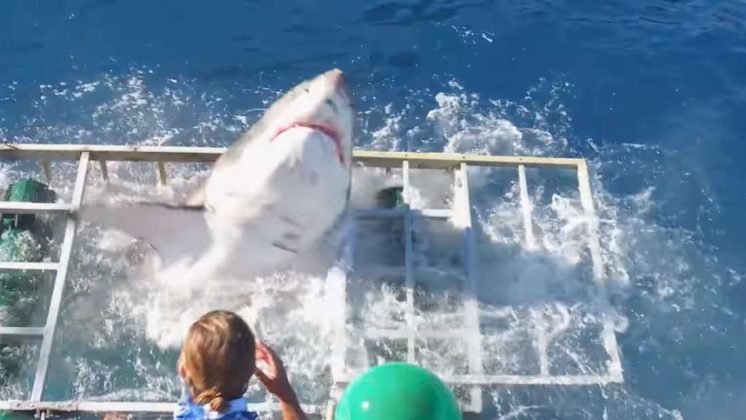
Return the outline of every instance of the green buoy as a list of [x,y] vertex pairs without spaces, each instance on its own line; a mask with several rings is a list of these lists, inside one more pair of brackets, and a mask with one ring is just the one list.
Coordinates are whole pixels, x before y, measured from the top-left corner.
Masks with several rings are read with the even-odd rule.
[[[4,197],[4,201],[18,202],[50,203],[55,201],[56,195],[54,191],[50,189],[43,183],[30,179],[23,179],[11,185],[6,191]],[[0,233],[9,229],[20,230],[30,230],[34,228],[34,223],[36,219],[35,214],[4,214],[1,216]]]
[[386,208],[390,209],[404,206],[405,204],[403,197],[403,187],[391,187],[378,191],[377,196],[378,208]]
[[30,414],[24,415],[22,415],[8,411],[4,412],[0,411],[0,420],[17,420],[34,418],[34,416]]
[[[0,216],[0,260],[16,262],[41,262],[46,252],[45,245],[46,236],[45,227],[37,219],[35,214],[19,214],[5,213]],[[29,322],[30,312],[38,298],[38,285],[45,282],[45,274],[37,272],[32,272],[10,271],[12,272],[0,272],[0,314],[5,325],[13,324],[23,326]],[[4,197],[5,201],[18,202],[53,202],[56,194],[43,183],[30,179],[23,179],[11,185],[6,191]]]
[[434,374],[427,370],[410,364],[397,362],[380,365],[366,372],[349,385],[336,407],[334,420],[371,420],[376,419],[399,420],[461,420],[462,416],[457,400],[448,387]]

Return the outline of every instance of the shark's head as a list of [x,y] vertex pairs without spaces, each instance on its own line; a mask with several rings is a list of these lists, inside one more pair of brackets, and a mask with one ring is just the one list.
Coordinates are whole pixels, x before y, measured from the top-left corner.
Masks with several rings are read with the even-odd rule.
[[354,110],[350,95],[342,71],[338,69],[333,69],[301,83],[287,93],[270,107],[263,117],[261,124],[261,137],[267,141],[284,141],[298,134],[296,129],[311,129],[323,133],[333,143],[340,164],[347,167],[351,166],[354,117]]

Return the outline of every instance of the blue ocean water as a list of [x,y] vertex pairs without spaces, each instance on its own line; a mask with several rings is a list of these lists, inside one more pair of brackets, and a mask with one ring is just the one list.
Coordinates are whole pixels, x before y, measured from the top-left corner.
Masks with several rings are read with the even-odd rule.
[[[743,282],[746,228],[740,217],[746,206],[739,179],[744,179],[746,120],[740,116],[746,104],[746,4],[742,1],[482,1],[456,0],[308,2],[225,1],[221,2],[92,0],[59,2],[21,1],[0,3],[0,139],[6,142],[207,145],[226,145],[281,91],[302,79],[336,65],[344,70],[358,102],[363,130],[358,141],[359,148],[537,154],[586,157],[592,163],[607,263],[621,285],[614,297],[615,306],[628,320],[628,328],[620,335],[626,384],[597,411],[569,410],[566,396],[547,389],[516,398],[497,396],[496,418],[742,418],[746,395],[746,286]],[[496,121],[508,121],[523,136],[517,141]],[[497,138],[481,144],[468,135]]]

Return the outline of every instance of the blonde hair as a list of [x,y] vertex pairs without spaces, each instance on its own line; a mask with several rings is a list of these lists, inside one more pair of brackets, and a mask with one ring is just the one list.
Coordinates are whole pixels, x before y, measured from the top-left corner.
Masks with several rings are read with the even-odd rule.
[[179,366],[184,372],[186,381],[194,401],[199,404],[208,404],[212,410],[220,412],[226,409],[229,401],[241,397],[246,391],[249,380],[255,371],[255,350],[254,335],[244,320],[234,313],[227,311],[212,311],[205,314],[190,327],[179,358]]

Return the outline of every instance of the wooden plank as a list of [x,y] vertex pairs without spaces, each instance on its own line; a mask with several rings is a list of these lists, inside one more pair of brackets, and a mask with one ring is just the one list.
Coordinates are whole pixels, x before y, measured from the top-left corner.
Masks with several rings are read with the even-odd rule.
[[[44,335],[41,346],[30,400],[41,400],[46,380],[50,356],[60,310],[75,233],[76,221],[73,217],[67,217],[65,232],[60,254],[59,268],[57,271],[49,306]],[[82,153],[80,157],[72,199],[72,208],[77,210],[82,202],[90,157],[90,153]]]
[[[156,146],[71,145],[48,144],[0,144],[0,159],[21,159],[76,160],[82,152],[89,152],[92,159],[103,160],[189,162],[212,162],[225,152],[226,148]],[[521,164],[528,166],[550,166],[575,169],[582,160],[577,158],[564,158],[521,156],[502,156],[455,154],[451,153],[386,152],[355,150],[353,156],[355,160],[367,166],[391,168],[398,167],[405,161],[410,161],[411,168],[448,169],[455,169],[462,163],[477,166],[515,166]]]
[[32,270],[39,271],[50,271],[58,269],[58,264],[55,262],[0,262],[0,271]]

